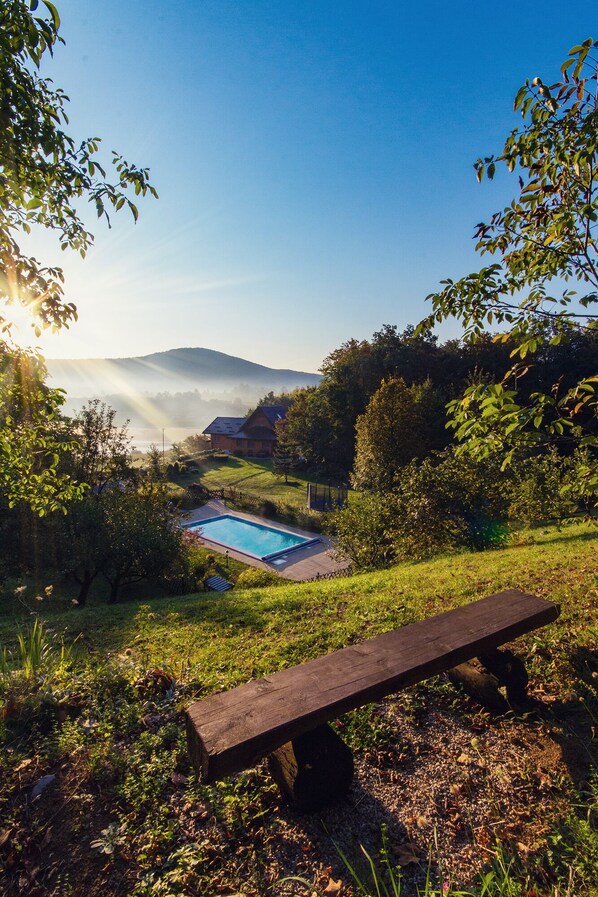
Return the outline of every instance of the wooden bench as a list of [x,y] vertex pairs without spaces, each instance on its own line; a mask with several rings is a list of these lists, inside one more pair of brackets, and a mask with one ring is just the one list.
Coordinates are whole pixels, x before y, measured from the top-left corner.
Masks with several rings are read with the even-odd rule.
[[187,736],[190,758],[206,783],[243,770],[268,754],[270,769],[284,793],[301,808],[312,810],[347,791],[353,774],[353,760],[349,749],[326,723],[346,712],[400,690],[480,656],[488,675],[493,675],[498,685],[505,687],[510,698],[521,700],[525,695],[527,676],[522,662],[509,652],[497,652],[498,647],[557,618],[560,610],[557,604],[511,589],[367,640],[194,703],[187,711]]

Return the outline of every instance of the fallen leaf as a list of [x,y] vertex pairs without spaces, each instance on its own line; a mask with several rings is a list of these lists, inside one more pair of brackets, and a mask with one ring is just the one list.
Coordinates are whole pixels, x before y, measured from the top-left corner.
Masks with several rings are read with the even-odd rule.
[[32,800],[34,800],[41,795],[48,786],[54,782],[56,778],[56,774],[50,774],[40,778],[33,788],[30,795]]
[[342,885],[342,881],[340,879],[336,881],[331,877],[326,887],[323,891],[323,895],[328,895],[328,897],[333,897],[338,894],[341,889]]
[[187,783],[188,777],[176,771],[172,773],[171,778],[172,783],[176,785],[183,785]]
[[397,858],[398,864],[404,867],[410,864],[420,864],[420,857],[418,847],[410,842],[406,842],[392,848],[393,852]]
[[460,755],[457,759],[457,763],[463,764],[472,763],[472,758],[466,753],[464,752],[460,754]]

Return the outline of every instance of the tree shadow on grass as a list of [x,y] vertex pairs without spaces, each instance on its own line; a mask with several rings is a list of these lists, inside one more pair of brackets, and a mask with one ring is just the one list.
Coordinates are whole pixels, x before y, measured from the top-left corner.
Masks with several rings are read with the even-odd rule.
[[577,541],[591,541],[598,538],[598,526],[595,526],[584,533],[561,531],[558,533],[535,544],[541,545],[545,545],[562,542]]
[[559,745],[562,760],[576,789],[581,792],[585,791],[592,776],[598,772],[598,743],[596,739],[596,730],[598,726],[598,688],[596,682],[598,678],[598,650],[585,646],[577,646],[572,652],[571,661],[578,678],[571,683],[572,691],[550,705],[541,705],[539,715],[551,724],[550,738]]
[[[170,643],[173,651],[183,651],[185,626],[198,625],[197,639],[221,638],[231,634],[248,638],[262,632],[272,619],[271,600],[263,603],[248,591],[230,591],[222,593],[208,591],[172,598],[156,598],[126,601],[112,605],[94,605],[65,614],[63,621],[68,633],[74,637],[81,633],[100,650],[120,651],[139,643],[144,635],[140,628],[140,615],[145,616],[141,608],[147,607],[151,622],[147,634],[147,642],[163,652]],[[301,613],[301,602],[297,599],[285,600],[286,614]],[[227,644],[223,641],[223,651]]]

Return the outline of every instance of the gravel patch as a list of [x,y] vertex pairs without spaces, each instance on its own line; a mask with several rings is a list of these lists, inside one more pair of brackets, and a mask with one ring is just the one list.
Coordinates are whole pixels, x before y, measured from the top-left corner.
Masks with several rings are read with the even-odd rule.
[[[553,822],[566,807],[568,792],[579,770],[573,769],[563,745],[569,742],[562,726],[536,716],[493,719],[466,697],[456,697],[444,684],[428,693],[420,686],[398,697],[379,702],[372,711],[372,727],[383,725],[383,743],[355,750],[355,778],[348,797],[318,813],[300,815],[286,805],[272,788],[266,801],[272,811],[262,831],[254,835],[251,858],[245,867],[247,896],[260,893],[269,886],[277,894],[289,893],[339,895],[357,893],[341,854],[367,879],[367,862],[363,848],[382,869],[385,854],[402,875],[402,897],[414,894],[430,872],[434,880],[449,880],[454,885],[467,885],[494,856],[497,843],[525,859],[542,847]],[[255,772],[267,787],[267,769],[263,763]],[[304,878],[305,882],[279,883],[288,876]]]

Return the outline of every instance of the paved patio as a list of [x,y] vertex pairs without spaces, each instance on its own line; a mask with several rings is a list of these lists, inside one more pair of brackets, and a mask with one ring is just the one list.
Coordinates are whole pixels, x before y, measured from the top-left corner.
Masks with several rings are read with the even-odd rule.
[[[271,570],[290,580],[303,581],[347,569],[350,562],[336,560],[332,555],[333,545],[326,536],[320,534],[318,543],[301,549],[297,549],[270,562],[262,561],[232,549],[228,549],[228,555],[250,566]],[[185,518],[186,522],[196,522],[224,514],[231,514],[256,523],[269,523],[279,529],[313,539],[315,534],[274,521],[268,521],[263,518],[229,508],[220,500],[214,499],[206,504],[188,512]],[[209,540],[202,535],[202,540],[206,547],[224,555],[227,550],[220,545]]]

